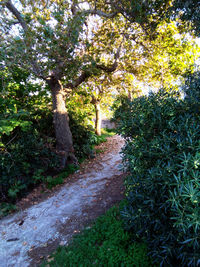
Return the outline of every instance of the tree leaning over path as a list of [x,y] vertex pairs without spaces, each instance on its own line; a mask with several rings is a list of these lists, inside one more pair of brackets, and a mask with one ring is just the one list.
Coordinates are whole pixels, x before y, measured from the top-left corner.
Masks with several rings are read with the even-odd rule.
[[114,71],[117,67],[121,46],[112,52],[110,64],[106,65],[99,61],[97,63],[93,56],[89,55],[88,50],[91,45],[90,42],[89,29],[87,25],[87,18],[89,14],[96,15],[107,18],[111,18],[116,15],[116,12],[105,12],[92,8],[85,9],[80,7],[79,1],[33,1],[20,1],[14,4],[9,0],[0,2],[1,20],[1,32],[5,34],[1,42],[1,62],[2,67],[9,66],[9,64],[15,65],[30,70],[34,76],[44,80],[49,86],[52,97],[54,123],[57,145],[57,151],[61,158],[61,167],[65,166],[68,159],[74,163],[78,163],[74,154],[72,135],[69,126],[69,120],[65,100],[68,89],[74,89],[87,79],[92,75],[96,75],[104,71],[110,73]]
[[[169,0],[161,1],[153,1],[149,0],[143,1],[134,1],[116,0],[117,1],[92,0],[84,1],[85,5],[81,0],[52,0],[46,1],[38,0],[34,1],[28,0],[17,0],[13,2],[10,0],[0,0],[0,33],[2,38],[0,40],[0,58],[2,68],[9,65],[16,66],[30,71],[36,77],[44,80],[49,86],[52,98],[55,130],[58,154],[61,156],[62,166],[66,166],[67,158],[76,163],[76,159],[74,153],[72,136],[69,125],[69,120],[65,101],[66,95],[69,89],[73,90],[92,76],[102,75],[103,72],[111,73],[116,70],[118,64],[121,47],[119,40],[122,42],[125,34],[121,34],[113,36],[107,34],[106,38],[116,40],[117,45],[105,51],[98,49],[96,51],[101,53],[108,60],[102,60],[101,55],[97,54],[91,53],[91,48],[94,44],[92,40],[92,33],[88,23],[91,23],[90,16],[97,16],[101,18],[96,25],[96,29],[101,28],[101,21],[104,21],[116,18],[120,13],[132,24],[139,26],[144,34],[150,39],[154,38],[155,29],[160,22],[165,16],[166,11],[170,8],[173,2]],[[132,31],[132,37],[135,41],[135,32]]]

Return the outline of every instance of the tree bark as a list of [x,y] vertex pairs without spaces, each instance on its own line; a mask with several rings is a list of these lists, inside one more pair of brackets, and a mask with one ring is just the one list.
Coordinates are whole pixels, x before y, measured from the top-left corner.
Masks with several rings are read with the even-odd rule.
[[60,81],[54,77],[51,77],[48,81],[48,83],[50,87],[52,95],[53,107],[53,121],[55,130],[56,140],[56,146],[57,152],[61,159],[61,169],[65,167],[68,162],[69,161],[74,164],[78,164],[78,162],[74,154],[73,142],[72,135],[69,125],[69,119],[66,107],[65,100],[65,94],[64,90]]
[[100,103],[98,102],[96,102],[95,105],[96,118],[95,123],[95,133],[99,136],[101,136],[101,120],[102,122],[101,114],[101,110]]

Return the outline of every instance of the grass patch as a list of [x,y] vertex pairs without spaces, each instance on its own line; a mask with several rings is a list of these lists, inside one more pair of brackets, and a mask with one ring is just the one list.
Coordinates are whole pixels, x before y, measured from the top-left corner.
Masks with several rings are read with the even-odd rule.
[[107,138],[112,136],[116,135],[116,130],[114,129],[110,129],[105,128],[101,129],[101,136],[99,136],[95,134],[94,134],[92,142],[93,143],[93,147],[107,141]]
[[71,244],[66,247],[59,247],[56,251],[48,260],[48,262],[44,262],[40,267],[51,266],[67,266],[83,266],[87,267],[94,266],[135,266],[148,267],[152,266],[151,261],[147,255],[147,246],[143,243],[132,243],[131,236],[129,233],[124,230],[122,221],[120,220],[119,208],[115,206],[108,211],[105,215],[98,218],[91,228],[87,228],[82,232],[75,236]]
[[108,137],[113,136],[117,134],[116,129],[112,129],[104,128],[100,131],[102,132],[102,136]]

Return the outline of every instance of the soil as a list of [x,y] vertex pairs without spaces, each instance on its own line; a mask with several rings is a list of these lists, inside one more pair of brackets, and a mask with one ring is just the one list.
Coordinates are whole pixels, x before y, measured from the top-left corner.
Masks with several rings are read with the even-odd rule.
[[16,267],[37,266],[55,250],[60,245],[67,245],[70,241],[73,235],[79,232],[85,227],[89,225],[99,216],[103,214],[111,207],[124,198],[124,190],[123,181],[125,175],[120,168],[121,164],[120,150],[124,143],[120,136],[114,136],[108,138],[107,142],[98,146],[98,150],[104,151],[93,159],[85,161],[80,167],[80,170],[67,178],[64,184],[56,187],[52,190],[48,190],[41,185],[19,202],[17,204],[20,211],[1,220],[0,225],[0,266],[5,267]]

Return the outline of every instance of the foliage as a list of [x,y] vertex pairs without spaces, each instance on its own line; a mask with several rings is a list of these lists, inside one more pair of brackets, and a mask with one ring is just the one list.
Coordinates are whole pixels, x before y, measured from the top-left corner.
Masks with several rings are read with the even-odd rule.
[[[99,136],[94,133],[93,127],[89,124],[84,123],[83,117],[80,118],[76,112],[76,114],[70,111],[69,113],[70,121],[70,127],[73,135],[73,139],[76,157],[81,161],[86,158],[94,157],[95,146],[98,145],[103,142],[106,142],[106,138],[115,134],[116,134],[115,131],[111,131],[108,129],[102,129],[102,134],[103,135]],[[84,118],[87,119],[87,117]]]
[[72,243],[66,247],[59,247],[55,253],[51,257],[48,263],[41,264],[44,266],[66,266],[138,266],[152,266],[150,260],[146,254],[147,252],[145,243],[131,243],[131,237],[128,232],[124,231],[123,224],[120,218],[119,213],[119,207],[113,207],[103,216],[99,217],[95,223],[90,227],[86,228],[83,232],[75,236]]
[[78,167],[71,164],[69,164],[63,171],[54,177],[50,176],[44,177],[43,182],[45,182],[47,184],[47,188],[51,189],[57,185],[62,184],[64,183],[64,179],[68,177],[69,175],[74,173],[77,169],[78,171]]
[[2,200],[6,200],[10,199],[13,200],[20,196],[22,191],[27,191],[29,187],[37,182],[37,180],[35,177],[37,170],[42,168],[43,173],[57,168],[58,161],[55,153],[51,149],[44,145],[44,139],[43,141],[37,131],[32,128],[31,127],[28,131],[22,132],[19,131],[17,135],[18,136],[14,135],[15,139],[0,150],[0,162],[1,160],[0,171],[1,174],[0,179],[0,197]]
[[0,71],[0,104],[0,163],[0,197],[1,201],[13,201],[20,196],[35,184],[40,181],[40,176],[46,172],[58,168],[58,162],[53,145],[52,131],[48,125],[52,123],[50,116],[51,112],[48,101],[49,99],[45,87],[41,84],[31,82],[29,73],[27,73],[18,68],[13,68],[11,72],[5,68]]
[[155,1],[149,0],[140,1],[136,0],[116,0],[115,2],[111,4],[116,10],[120,12],[131,22],[136,22],[142,26],[147,31],[152,35],[154,31],[157,26],[160,22],[165,16],[165,12],[167,11],[169,6],[170,6],[171,2],[170,0],[159,0]]
[[177,21],[163,21],[157,25],[157,27],[154,32],[154,37],[152,38],[142,30],[139,32],[134,23],[132,26],[133,32],[138,34],[129,33],[129,37],[132,42],[132,46],[126,52],[126,58],[123,60],[124,64],[124,70],[134,75],[136,79],[132,84],[132,89],[135,85],[137,80],[142,84],[143,82],[143,90],[150,87],[157,88],[163,87],[168,88],[176,85],[178,87],[188,73],[194,72],[197,65],[200,53],[200,49],[197,43],[197,39],[193,38],[190,34],[183,32],[184,25],[181,21],[175,20]]
[[111,4],[114,9],[121,13],[131,22],[136,22],[142,25],[145,30],[149,32],[153,36],[155,32],[154,32],[158,24],[163,20],[167,18],[171,18],[175,19],[179,18],[183,21],[188,23],[185,24],[185,28],[192,30],[199,36],[200,31],[199,22],[199,1],[193,0],[173,0],[175,1],[167,0],[159,0],[155,1],[149,0],[140,1],[134,0],[117,0]]
[[134,100],[133,102],[125,101],[116,113],[116,118],[120,118],[119,127],[119,132],[126,138],[126,145],[123,151],[124,159],[123,157],[124,165],[130,173],[126,180],[126,184],[128,204],[122,213],[126,226],[134,235],[134,240],[145,238],[148,244],[150,254],[154,259],[154,261],[166,266],[197,266],[200,261],[200,238],[199,233],[200,219],[200,209],[199,205],[200,199],[200,186],[199,179],[200,171],[199,167],[200,157],[200,148],[199,144],[200,132],[199,94],[200,84],[200,79],[191,75],[184,89],[186,95],[184,99],[180,97],[179,93],[171,91],[171,92],[160,91],[156,94],[152,93],[148,96],[144,96]]
[[110,137],[116,134],[116,133],[115,129],[110,129],[104,128],[103,127],[101,136],[95,135],[93,137],[92,141],[93,145],[98,145],[104,142],[106,142],[108,136],[109,137]]
[[111,130],[109,134],[109,129],[102,130],[102,136],[99,136],[94,133],[94,121],[93,123],[94,110],[91,103],[91,99],[90,95],[85,92],[84,88],[80,89],[80,90],[73,94],[67,99],[67,103],[70,121],[69,120],[70,127],[73,137],[74,147],[76,156],[79,160],[90,157],[94,156],[93,154],[94,146],[106,141],[106,137],[107,137],[113,134]]
[[183,77],[189,73],[194,72],[200,53],[200,49],[196,42],[195,38],[188,34],[182,33],[180,28],[185,26],[179,22],[179,28],[177,25],[179,21],[169,22],[164,21],[158,25],[156,31],[156,36],[150,43],[145,45],[149,48],[149,52],[147,56],[146,54],[143,60],[145,61],[140,68],[140,75],[143,81],[145,81],[150,85],[154,87],[158,87],[169,88],[176,85],[178,87],[181,81],[183,81]]
[[16,206],[12,204],[3,202],[1,203],[0,204],[0,220],[2,216],[3,217],[7,215],[11,212],[16,211]]
[[70,123],[70,127],[73,137],[73,138],[75,153],[78,159],[86,158],[91,156],[93,153],[92,148],[93,138],[95,134],[94,134],[92,126],[87,124],[85,121],[87,118],[85,114],[83,117],[83,114],[77,113],[70,111],[69,113]]
[[199,22],[200,18],[199,9],[199,1],[193,0],[175,0],[173,4],[169,10],[169,15],[174,16],[174,14],[179,15],[182,20],[187,22],[188,25],[189,23],[189,29],[195,32],[195,33],[198,37],[200,34],[200,26]]
[[[55,139],[52,124],[53,119],[47,89],[41,84],[31,82],[30,75],[19,68],[13,68],[11,72],[4,68],[0,73],[1,74],[0,93],[0,153],[0,197],[1,201],[9,201],[13,202],[38,183],[45,183],[49,189],[58,184],[63,183],[65,177],[76,170],[70,165],[60,174],[54,177],[49,176],[58,172],[58,166],[59,162],[55,149]],[[79,159],[89,157],[93,155],[93,146],[103,140],[97,138],[90,123],[92,114],[91,106],[87,106],[88,98],[86,95],[84,101],[79,101],[81,96],[73,96],[68,102],[70,117],[70,122],[73,132],[76,152]],[[2,206],[2,212],[6,209]]]

